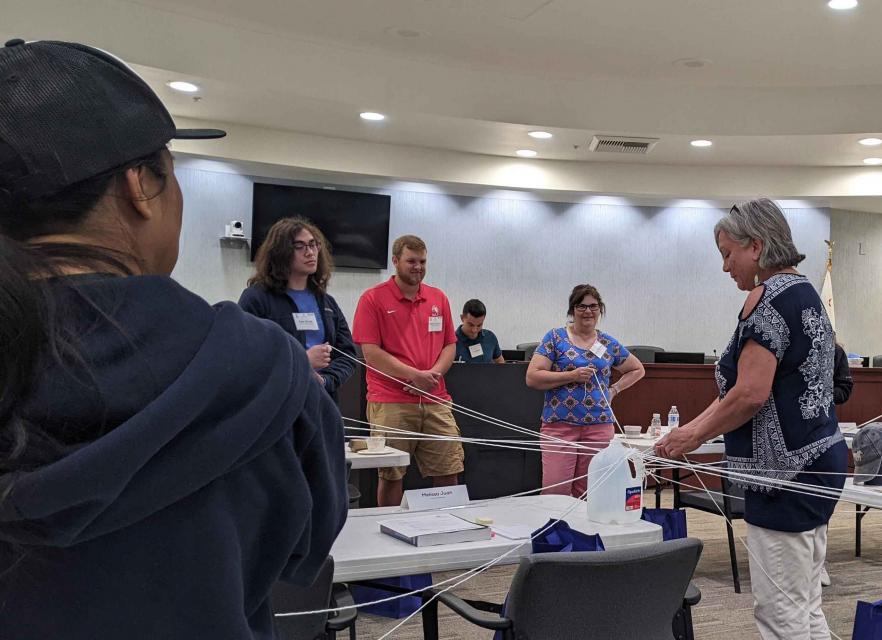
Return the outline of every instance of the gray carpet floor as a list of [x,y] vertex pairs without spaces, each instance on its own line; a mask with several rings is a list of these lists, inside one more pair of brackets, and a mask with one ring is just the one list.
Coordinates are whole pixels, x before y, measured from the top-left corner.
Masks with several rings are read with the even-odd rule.
[[[694,578],[702,593],[702,601],[693,611],[695,639],[736,638],[740,640],[751,640],[759,638],[753,619],[747,553],[736,539],[742,583],[742,594],[734,593],[724,521],[721,516],[687,510],[689,535],[704,540],[704,550]],[[839,504],[831,522],[828,537],[827,567],[833,584],[824,589],[824,610],[833,633],[844,640],[851,637],[856,604],[858,600],[872,601],[882,599],[882,510],[871,510],[863,520],[862,558],[854,557],[854,505]],[[457,588],[455,592],[463,597],[498,602],[503,602],[514,569],[513,565],[491,569]],[[439,609],[440,635],[443,640],[491,639],[494,634],[471,625],[442,605]],[[400,621],[360,614],[357,625],[358,639],[367,640],[380,638]],[[420,616],[416,616],[389,637],[404,640],[422,639]],[[736,535],[745,536],[744,522],[735,521]],[[459,572],[433,574],[436,582]]]

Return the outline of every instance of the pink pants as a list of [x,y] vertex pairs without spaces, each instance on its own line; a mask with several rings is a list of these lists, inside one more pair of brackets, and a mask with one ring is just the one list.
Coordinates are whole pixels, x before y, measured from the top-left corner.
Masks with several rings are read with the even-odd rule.
[[[607,447],[614,434],[613,424],[597,424],[589,426],[578,426],[563,422],[541,423],[540,432],[544,435],[575,443],[583,444],[586,448],[569,447],[543,438],[541,445],[542,455],[542,485],[547,488],[542,491],[543,494],[561,494],[581,498],[587,489],[587,471],[589,463],[596,452],[587,448],[599,449]],[[547,485],[563,483],[553,487]]]

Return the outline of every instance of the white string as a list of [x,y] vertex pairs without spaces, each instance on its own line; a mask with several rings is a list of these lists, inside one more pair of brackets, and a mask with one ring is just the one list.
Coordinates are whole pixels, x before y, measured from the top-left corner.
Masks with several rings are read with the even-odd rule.
[[[471,572],[466,572],[466,574],[471,573],[462,579],[439,592],[434,594],[416,610],[392,628],[377,640],[384,640],[392,633],[402,626],[442,594],[460,585],[490,568],[502,560],[506,555],[523,546],[528,542],[532,542],[533,538],[543,533],[554,524],[551,523],[534,536],[531,536],[530,540],[522,543],[507,553],[502,555]],[[596,490],[600,487],[618,466],[624,462],[627,458],[622,458],[608,467],[609,470],[598,480],[597,484],[587,489],[580,497],[578,502],[573,504],[558,520],[562,520],[567,515],[584,499],[586,500],[591,491]]]
[[[693,463],[687,459],[684,463],[686,464],[650,455],[645,453],[642,454],[648,463],[660,465],[656,468],[683,468],[691,470],[696,476],[705,491],[708,495],[712,496],[714,492],[709,491],[702,479],[698,475],[700,469],[712,475],[716,474],[719,476],[725,474],[734,478],[747,478],[762,485],[777,488],[807,495],[811,495],[860,504],[850,499],[843,499],[840,490],[792,481],[778,480],[773,481],[766,479],[739,473],[723,467],[714,466],[721,463]],[[550,436],[541,432],[518,426],[468,408],[437,397],[425,392],[419,390],[407,383],[401,383],[406,387],[416,390],[422,396],[433,400],[436,402],[445,404],[460,413],[467,416],[475,418],[488,423],[521,433],[537,436],[541,440],[548,440],[555,441],[560,449],[569,448],[588,448],[582,446],[582,443],[574,443]],[[458,582],[443,590],[441,593],[445,592],[453,588],[477,575],[498,562],[507,554],[503,555],[485,564],[487,566],[471,570],[427,588],[438,586],[464,578]],[[599,380],[595,371],[594,376],[602,395],[607,401],[614,423],[621,431],[621,426],[616,418],[615,413]],[[416,611],[383,636],[384,639],[391,633],[399,628],[440,594],[435,594],[430,600],[425,603]],[[362,363],[357,359],[340,351],[344,355],[381,375],[400,383],[402,381],[372,367],[366,363]],[[483,443],[492,446],[495,444],[508,448],[505,444],[488,440],[464,438],[459,441],[467,443]],[[769,579],[794,605],[799,606],[768,574],[765,569],[757,561],[757,565]],[[383,602],[418,593],[424,590],[420,589],[412,592],[381,600],[376,602]],[[533,490],[520,494],[487,500],[502,500],[534,492],[538,490]],[[754,559],[756,560],[756,556],[751,551],[744,540],[739,535],[739,539]],[[882,414],[858,426],[858,429],[882,417]],[[536,450],[534,444],[519,442],[516,444],[532,447],[525,450]],[[305,615],[309,613],[320,613],[318,612],[296,612],[288,615]],[[843,475],[851,475],[847,473],[841,474],[838,472],[817,472],[819,473]],[[658,481],[660,477],[648,470],[650,476]],[[566,484],[572,482],[572,480],[567,480],[560,484]],[[676,481],[661,478],[665,481],[676,482]],[[358,606],[365,606],[373,603],[366,603]],[[839,640],[840,640],[831,630],[831,634]],[[603,482],[598,482],[596,486],[600,486]],[[339,608],[330,611],[337,611],[342,610]],[[714,502],[719,511],[719,505]],[[588,492],[582,495],[587,497]],[[727,520],[730,526],[732,521]],[[774,470],[766,470],[769,472],[774,472]],[[557,451],[561,454],[565,451]],[[808,489],[808,491],[800,490],[802,489]],[[725,514],[721,512],[725,519]],[[524,545],[518,545],[518,548]],[[551,487],[557,485],[549,485]],[[801,610],[805,611],[801,606]]]
[[[379,604],[410,596],[418,595],[423,591],[455,581],[477,570],[476,567],[453,577],[423,588],[369,602],[332,608],[308,611],[279,613],[273,614],[277,617],[287,617],[309,615],[328,614],[340,611]],[[608,467],[608,471],[602,474],[593,488],[589,487],[580,497],[578,501],[569,506],[558,518],[552,518],[552,520],[562,520],[585,500],[590,493],[600,487],[612,473],[618,465],[617,463]],[[554,523],[535,532],[527,539],[510,550],[485,563],[488,568],[535,539],[553,525]],[[624,458],[618,462],[624,462]],[[409,514],[417,511],[410,511]]]
[[[371,429],[345,425],[346,429],[357,431],[374,432],[381,432],[407,435],[397,435],[389,436],[389,440],[436,441],[447,441],[471,444],[480,444],[494,447],[521,450],[540,453],[544,452],[592,456],[609,445],[595,446],[582,442],[575,443],[567,441],[567,446],[562,443],[545,444],[534,441],[500,440],[476,438],[439,434],[426,434],[344,417],[343,420],[351,420],[363,424],[371,425]],[[579,451],[565,451],[566,448],[577,449]]]
[[[710,494],[710,492],[698,474],[696,472],[696,477],[710,497],[714,505],[727,522],[733,534],[738,538],[749,554],[755,561],[756,566],[762,571],[769,580],[791,603],[808,616],[810,612],[800,605],[777,583],[773,579],[762,565],[757,557],[743,538],[739,535],[735,533],[734,525]],[[837,635],[830,629],[828,624],[828,632],[837,640],[843,640]],[[687,463],[689,463],[689,459],[683,456]]]
[[335,347],[331,346],[331,348],[346,357],[374,372],[398,383],[405,387],[416,391],[419,396],[431,399],[436,403],[448,406],[453,410],[464,415],[501,427],[524,434],[534,435],[542,439],[563,443],[569,446],[580,446],[568,441],[524,427],[519,426],[471,409],[421,390],[407,382],[402,381]]

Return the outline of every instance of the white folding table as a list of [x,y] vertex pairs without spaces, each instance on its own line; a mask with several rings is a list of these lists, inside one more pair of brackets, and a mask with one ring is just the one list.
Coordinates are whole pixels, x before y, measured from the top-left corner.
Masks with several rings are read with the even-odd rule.
[[375,468],[380,468],[402,466],[408,466],[410,463],[410,457],[408,453],[391,447],[386,447],[386,452],[381,454],[365,454],[353,452],[346,446],[345,456],[346,462],[351,462],[353,470]]
[[882,509],[882,486],[874,485],[854,485],[854,478],[847,478],[842,493],[842,498],[851,501],[855,502],[855,557],[861,557],[861,521],[868,511],[872,508]]
[[[473,568],[509,552],[498,564],[512,564],[531,552],[530,540],[511,540],[496,534],[491,540],[424,547],[416,547],[380,532],[377,520],[406,516],[408,512],[396,507],[384,507],[352,510],[331,551],[335,564],[334,580],[339,582]],[[490,517],[495,525],[527,525],[535,531],[554,517],[564,519],[572,528],[587,534],[599,533],[606,548],[662,541],[662,531],[659,526],[642,520],[624,525],[606,525],[589,522],[585,503],[569,496],[555,495],[541,495],[473,502],[470,506],[451,510],[453,514],[473,520],[478,517]]]

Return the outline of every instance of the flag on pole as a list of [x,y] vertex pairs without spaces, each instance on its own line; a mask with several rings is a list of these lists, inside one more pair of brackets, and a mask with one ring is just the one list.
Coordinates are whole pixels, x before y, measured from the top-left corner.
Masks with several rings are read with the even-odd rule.
[[823,303],[834,331],[836,327],[835,318],[833,293],[832,278],[832,265],[833,241],[825,240],[828,247],[828,255],[824,279],[821,291],[821,299]]

